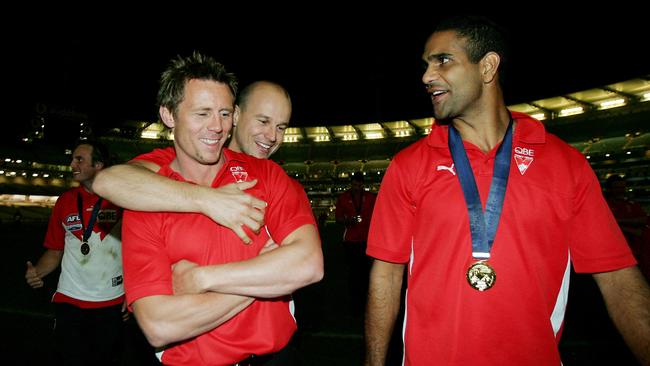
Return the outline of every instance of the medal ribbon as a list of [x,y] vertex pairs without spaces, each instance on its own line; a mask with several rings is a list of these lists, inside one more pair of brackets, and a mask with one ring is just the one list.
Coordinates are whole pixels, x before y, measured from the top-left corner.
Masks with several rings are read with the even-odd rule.
[[498,148],[495,159],[492,179],[487,201],[485,214],[482,207],[479,194],[473,173],[459,132],[450,124],[448,142],[453,161],[455,165],[468,210],[472,243],[472,256],[478,260],[490,258],[490,253],[496,233],[505,195],[509,175],[512,145],[512,136],[513,122],[511,118],[502,145]]
[[82,197],[80,192],[77,197],[77,202],[78,210],[82,228],[82,243],[86,243],[91,235],[95,222],[97,218],[100,206],[101,206],[102,199],[101,196],[93,207],[92,211],[91,216],[88,223],[88,227],[84,228],[83,212]]

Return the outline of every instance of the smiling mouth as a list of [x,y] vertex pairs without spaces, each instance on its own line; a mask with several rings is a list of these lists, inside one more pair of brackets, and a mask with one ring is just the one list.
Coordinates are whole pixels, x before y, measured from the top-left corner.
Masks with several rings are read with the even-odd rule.
[[216,145],[222,140],[220,139],[214,139],[206,138],[202,138],[199,140],[208,145]]
[[432,102],[436,102],[441,99],[440,98],[448,93],[448,91],[444,90],[432,90],[431,92],[430,90],[431,98]]

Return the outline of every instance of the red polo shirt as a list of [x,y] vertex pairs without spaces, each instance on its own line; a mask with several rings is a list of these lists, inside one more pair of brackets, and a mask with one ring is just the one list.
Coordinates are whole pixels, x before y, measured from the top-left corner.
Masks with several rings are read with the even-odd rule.
[[[390,164],[381,186],[371,223],[367,254],[384,261],[409,264],[405,334],[405,365],[468,365],[478,362],[490,365],[560,365],[560,357],[557,349],[567,298],[571,262],[577,272],[599,272],[615,270],[634,265],[635,261],[604,199],[597,179],[588,163],[579,152],[546,131],[541,123],[523,114],[512,113],[516,121],[509,179],[501,216],[489,262],[496,271],[496,281],[493,288],[481,293],[468,285],[465,274],[473,259],[467,208],[448,147],[448,126],[434,125],[429,136],[401,151]],[[497,146],[486,154],[471,143],[464,143],[484,206],[489,192]]]
[[[257,256],[269,237],[265,229],[250,238],[254,240],[251,245],[243,245],[238,237],[229,229],[215,223],[205,215],[188,213],[126,211],[124,215],[123,241],[125,284],[129,304],[142,297],[172,294],[171,265],[182,259],[205,265],[245,260]],[[258,300],[227,322],[209,332],[166,349],[161,357],[164,364],[219,365],[232,364],[253,354],[265,354],[278,351],[285,346],[296,329],[295,321],[289,309],[290,296],[279,298]],[[307,224],[316,224],[305,193],[295,185],[282,169],[272,161],[259,159],[224,149],[226,163],[213,180],[212,187],[219,187],[240,180],[258,179],[258,183],[247,192],[267,202],[265,221],[267,228],[277,243],[281,243],[286,236],[301,226]],[[181,181],[185,180],[167,165],[162,166],[158,174]]]

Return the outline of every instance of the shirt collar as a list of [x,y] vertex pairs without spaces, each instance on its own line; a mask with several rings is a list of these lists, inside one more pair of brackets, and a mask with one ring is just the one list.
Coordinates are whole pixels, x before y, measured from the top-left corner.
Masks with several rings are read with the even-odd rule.
[[[240,164],[244,164],[246,160],[252,158],[245,154],[233,151],[228,148],[224,147],[222,153],[225,159],[224,164],[220,171],[228,167],[233,164],[239,163]],[[176,180],[183,181],[187,181],[184,177],[170,167],[171,161],[169,163],[161,167],[158,174],[174,178]],[[219,175],[219,173],[216,174]]]
[[[541,144],[545,143],[546,132],[543,124],[539,121],[523,113],[511,111],[511,114],[516,123],[515,133],[513,137],[514,141],[532,144]],[[448,148],[448,125],[441,125],[434,122],[430,134],[426,137],[426,141],[429,146],[437,148]]]

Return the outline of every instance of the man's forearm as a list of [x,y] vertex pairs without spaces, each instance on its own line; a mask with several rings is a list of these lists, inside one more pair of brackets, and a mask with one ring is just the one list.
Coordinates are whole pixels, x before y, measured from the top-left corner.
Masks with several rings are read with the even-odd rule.
[[195,199],[198,190],[206,188],[173,180],[157,174],[141,165],[127,164],[120,164],[101,170],[96,176],[92,185],[94,192],[119,206],[132,210],[147,211],[200,212]]
[[63,250],[57,250],[47,249],[36,264],[35,268],[37,272],[38,276],[42,278],[46,276],[56,269],[60,265],[63,255]]
[[203,334],[219,326],[237,314],[251,304],[255,299],[242,296],[211,293],[184,295],[163,295],[147,297],[135,301],[133,305],[134,314],[147,339],[153,346],[158,347],[184,340]]
[[368,301],[365,322],[366,356],[365,365],[370,366],[383,366],[386,358],[388,347],[395,324],[395,321],[399,310],[404,268],[404,264],[396,264],[375,260],[370,275]]
[[321,246],[316,228],[312,225],[303,225],[288,236],[279,248],[245,261],[228,263],[219,265],[201,267],[197,269],[196,278],[203,290],[257,297],[270,298],[290,294],[299,288],[321,280],[323,275],[323,259]]
[[637,267],[633,266],[628,268],[610,272],[594,274],[595,279],[603,295],[610,316],[629,347],[636,356],[642,365],[650,365],[650,288]]

